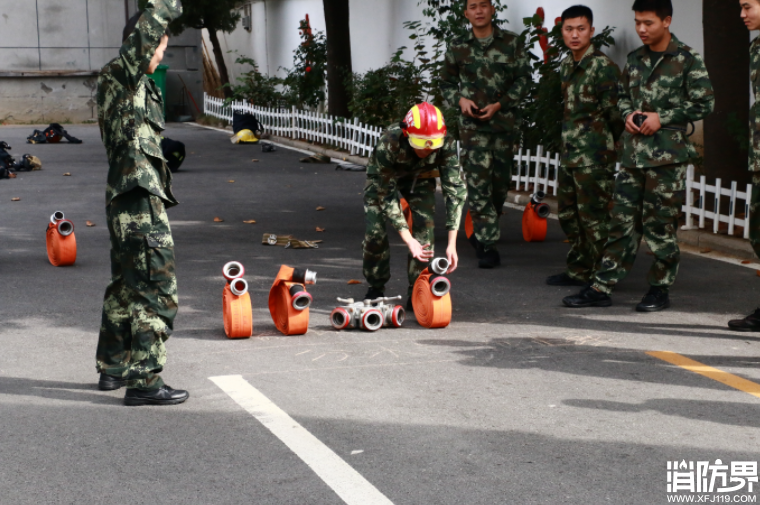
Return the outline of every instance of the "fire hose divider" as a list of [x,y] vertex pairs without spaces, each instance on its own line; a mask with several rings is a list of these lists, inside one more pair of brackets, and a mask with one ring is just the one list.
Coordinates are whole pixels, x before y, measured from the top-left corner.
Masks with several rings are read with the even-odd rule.
[[70,220],[60,219],[55,222],[50,222],[46,231],[46,243],[48,259],[52,265],[57,267],[74,265],[77,255],[77,247],[73,224]]
[[430,282],[432,276],[438,276],[425,269],[418,278],[413,287],[412,301],[415,316],[419,324],[426,328],[443,328],[450,324],[452,316],[452,306],[450,293],[447,293],[443,296],[435,296],[432,292]]

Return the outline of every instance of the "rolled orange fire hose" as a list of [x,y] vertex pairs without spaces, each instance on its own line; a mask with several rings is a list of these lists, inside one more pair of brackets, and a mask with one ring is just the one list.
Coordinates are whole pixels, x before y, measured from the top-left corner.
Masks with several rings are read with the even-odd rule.
[[285,335],[301,335],[307,333],[309,322],[309,309],[308,307],[300,311],[293,307],[290,291],[291,286],[302,284],[292,281],[295,268],[283,265],[280,270],[272,286],[269,296],[269,310],[274,323],[279,331]]
[[405,198],[401,198],[400,203],[403,214],[407,222],[410,232],[412,231],[413,227],[413,218],[411,209],[408,203]]
[[46,240],[47,252],[50,263],[54,266],[70,266],[74,264],[76,260],[77,252],[76,238],[73,232],[65,236],[60,233],[59,226],[63,223],[67,223],[74,228],[70,221],[63,220],[56,223],[49,223],[46,233]]
[[522,220],[523,236],[525,241],[530,242],[541,242],[545,240],[548,226],[546,218],[539,217],[534,207],[530,204],[525,207]]
[[452,306],[450,294],[448,293],[441,297],[434,296],[431,291],[430,280],[434,274],[427,269],[425,269],[418,278],[413,287],[412,302],[415,316],[419,324],[426,328],[442,328],[450,325],[452,314]]
[[226,284],[223,293],[223,307],[224,329],[228,338],[247,338],[253,336],[252,315],[252,306],[250,294],[247,292],[239,296],[233,293],[229,284]]

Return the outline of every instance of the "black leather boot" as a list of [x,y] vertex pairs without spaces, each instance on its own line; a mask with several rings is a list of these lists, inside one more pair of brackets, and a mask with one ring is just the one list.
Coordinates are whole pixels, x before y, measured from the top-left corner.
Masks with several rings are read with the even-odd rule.
[[110,391],[117,390],[126,385],[126,380],[121,378],[108,375],[101,372],[98,384],[98,389],[102,391]]
[[660,287],[652,286],[647,294],[643,297],[641,302],[636,307],[636,311],[641,312],[654,312],[663,310],[670,307],[670,303],[668,291]]
[[157,389],[151,390],[127,389],[124,400],[124,404],[128,406],[153,405],[173,405],[182,403],[189,398],[189,392],[182,390],[176,390],[167,385],[165,385]]
[[500,255],[497,249],[491,249],[484,252],[478,263],[479,268],[486,269],[491,269],[500,266]]
[[[376,300],[374,299],[385,297],[384,292],[374,287],[370,287],[368,291],[362,300]],[[372,304],[375,305],[377,304]]]
[[579,294],[566,297],[563,300],[563,304],[568,307],[574,308],[593,307],[608,307],[612,305],[612,300],[609,295],[598,291],[589,286],[582,289]]
[[546,279],[546,284],[552,286],[585,286],[587,282],[579,280],[574,279],[565,272],[551,276]]
[[760,307],[755,312],[742,319],[732,320],[728,322],[728,326],[731,330],[743,332],[760,332]]

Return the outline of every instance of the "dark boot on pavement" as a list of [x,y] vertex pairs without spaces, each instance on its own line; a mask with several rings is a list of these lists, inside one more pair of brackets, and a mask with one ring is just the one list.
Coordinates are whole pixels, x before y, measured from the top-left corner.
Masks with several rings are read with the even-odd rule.
[[108,375],[101,372],[98,384],[98,389],[102,391],[110,391],[117,390],[126,385],[126,380],[121,378]]
[[410,314],[413,314],[414,312],[412,300],[412,297],[410,296],[407,301],[405,311]]
[[486,269],[491,269],[500,266],[500,255],[497,249],[491,249],[484,252],[482,257],[479,259],[478,264],[479,268]]
[[374,287],[370,287],[368,291],[362,300],[375,300],[375,299],[384,297],[384,292]]
[[551,276],[546,279],[546,284],[552,286],[585,286],[588,284],[587,282],[574,279],[565,272]]
[[482,258],[485,252],[483,247],[481,243],[479,242],[474,233],[468,238],[468,240],[473,246],[476,252],[476,256],[479,260],[480,259]]
[[742,319],[732,320],[728,322],[728,326],[731,330],[743,332],[760,332],[760,307],[751,314]]
[[652,286],[647,294],[643,298],[641,302],[636,307],[636,311],[641,312],[654,312],[663,310],[670,307],[670,303],[668,291],[659,287]]
[[189,398],[189,393],[184,390],[176,390],[167,385],[165,385],[157,389],[151,390],[128,389],[124,399],[124,404],[128,406],[155,405],[174,405],[182,403]]
[[574,308],[593,307],[608,307],[612,305],[612,300],[610,296],[604,293],[600,292],[589,286],[587,286],[581,290],[579,294],[566,297],[563,300],[563,304],[568,307]]

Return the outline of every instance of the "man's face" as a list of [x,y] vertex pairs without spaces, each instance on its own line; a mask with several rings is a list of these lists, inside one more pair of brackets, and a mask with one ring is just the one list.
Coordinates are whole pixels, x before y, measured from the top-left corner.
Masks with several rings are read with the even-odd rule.
[[495,14],[495,7],[492,5],[490,0],[467,0],[465,12],[465,16],[474,28],[485,28],[490,25]]
[[667,17],[663,20],[659,18],[655,12],[635,12],[636,29],[640,38],[645,45],[655,45],[661,41],[667,34],[673,18]]
[[587,48],[591,45],[591,40],[596,30],[590,25],[590,21],[585,17],[568,19],[563,22],[562,32],[564,40],[566,46],[573,51],[579,51]]
[[756,0],[740,0],[741,13],[741,17],[749,31],[760,30],[760,1]]
[[161,39],[160,43],[149,65],[147,72],[149,75],[154,73],[158,66],[164,58],[165,51],[168,45],[169,37],[165,34]]

